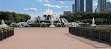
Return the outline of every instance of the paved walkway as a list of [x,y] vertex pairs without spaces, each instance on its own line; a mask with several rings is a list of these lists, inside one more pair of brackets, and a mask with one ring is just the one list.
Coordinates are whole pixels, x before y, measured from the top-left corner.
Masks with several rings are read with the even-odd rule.
[[[111,47],[110,46],[106,47],[95,47],[90,44],[87,43],[82,41],[83,40],[77,40],[80,39],[84,39],[82,38],[73,36],[73,39],[72,37],[69,33],[68,35],[68,28],[15,28],[15,35],[14,36],[2,41],[1,43],[0,41],[0,49],[111,49]],[[86,41],[88,41],[87,39]]]

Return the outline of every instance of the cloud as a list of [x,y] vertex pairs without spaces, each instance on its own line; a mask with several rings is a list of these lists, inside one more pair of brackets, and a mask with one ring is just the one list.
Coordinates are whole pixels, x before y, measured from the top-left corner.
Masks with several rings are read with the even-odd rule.
[[46,4],[42,4],[45,6],[53,8],[62,8],[60,6],[56,5]]
[[42,13],[38,12],[36,13],[31,13],[30,15],[32,20],[36,19],[35,18],[35,17],[40,16],[42,16]]
[[62,6],[57,5],[45,4],[42,5],[53,8],[68,8],[68,6],[64,6],[60,5]]
[[63,6],[66,8],[68,8],[68,6]]
[[65,3],[62,1],[58,1],[63,4]]
[[63,8],[68,8],[68,6],[60,6]]
[[37,11],[37,9],[35,8],[25,8],[22,10],[29,11]]
[[49,3],[49,1],[47,0],[38,0],[36,1],[43,2]]

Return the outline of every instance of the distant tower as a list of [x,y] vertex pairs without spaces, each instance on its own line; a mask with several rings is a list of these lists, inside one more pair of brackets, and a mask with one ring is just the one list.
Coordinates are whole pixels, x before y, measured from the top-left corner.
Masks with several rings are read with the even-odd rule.
[[111,11],[111,3],[109,2],[107,2],[107,10],[110,11]]
[[93,6],[93,1],[91,0],[86,0],[86,11],[89,12],[93,12],[93,8],[92,10]]
[[75,13],[75,4],[72,4],[72,12]]
[[107,11],[106,0],[98,0],[98,3],[97,12],[102,12]]
[[79,12],[84,11],[84,0],[75,0],[75,12]]

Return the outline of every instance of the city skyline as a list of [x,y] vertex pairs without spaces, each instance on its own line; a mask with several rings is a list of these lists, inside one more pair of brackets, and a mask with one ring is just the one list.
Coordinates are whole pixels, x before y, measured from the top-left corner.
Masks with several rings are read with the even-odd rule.
[[[32,1],[28,0],[0,0],[0,11],[9,11],[19,13],[28,14],[32,16],[33,17],[41,16],[45,10],[49,8],[53,10],[57,15],[58,13],[58,15],[63,13],[63,11],[72,11],[72,4],[76,4],[74,2],[76,1],[63,1],[49,0],[30,0]],[[93,9],[95,9],[97,6],[97,0],[93,0]],[[94,12],[94,10],[92,11]]]

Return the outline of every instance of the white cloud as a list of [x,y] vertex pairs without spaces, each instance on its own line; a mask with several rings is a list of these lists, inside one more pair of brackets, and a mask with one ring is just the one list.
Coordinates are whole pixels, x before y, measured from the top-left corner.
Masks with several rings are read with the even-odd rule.
[[44,0],[48,3],[50,2],[48,0]]
[[49,3],[49,1],[47,0],[38,0],[36,1],[43,2]]
[[68,6],[60,6],[63,8],[68,8]]
[[30,15],[32,20],[36,18],[34,17],[42,16],[42,13],[36,12],[38,13],[31,13]]
[[62,1],[58,1],[63,4],[65,3]]
[[68,8],[68,6],[64,6],[60,5],[62,6],[57,5],[45,4],[42,5],[53,8]]
[[37,9],[35,8],[25,8],[22,10],[29,11],[37,11]]
[[66,8],[68,8],[68,6],[63,6]]
[[53,8],[62,8],[60,6],[56,5],[46,4],[42,4],[45,6]]

